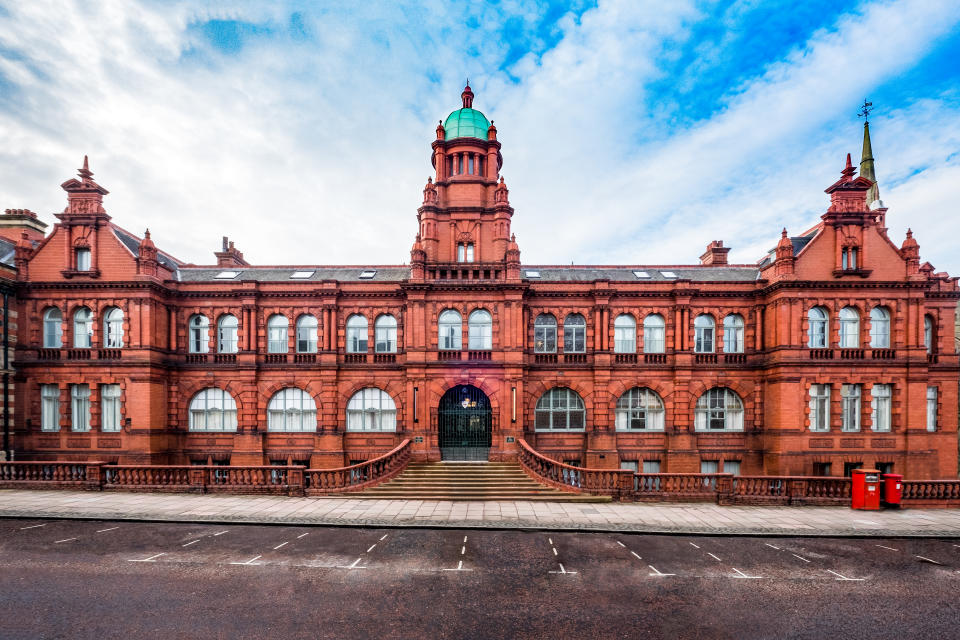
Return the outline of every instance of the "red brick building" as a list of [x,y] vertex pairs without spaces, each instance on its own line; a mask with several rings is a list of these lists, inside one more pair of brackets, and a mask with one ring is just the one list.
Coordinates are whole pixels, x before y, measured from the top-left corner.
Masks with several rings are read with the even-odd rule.
[[521,264],[496,128],[472,105],[473,93],[466,87],[462,106],[437,127],[430,158],[436,173],[424,189],[409,266],[252,266],[226,238],[214,266],[186,264],[115,224],[102,205],[108,191],[95,182],[86,162],[78,177],[63,184],[68,204],[49,234],[26,225],[15,249],[21,321],[16,350],[18,391],[13,445],[19,459],[105,460],[126,463],[296,463],[328,468],[370,458],[411,437],[414,458],[512,458],[522,438],[551,458],[593,467],[635,467],[647,471],[841,475],[855,465],[886,465],[917,479],[957,475],[958,361],[954,346],[954,313],[960,293],[956,280],[922,262],[912,234],[897,245],[887,234],[884,206],[877,195],[867,129],[860,178],[848,159],[819,222],[799,235],[781,234],[774,249],[755,264],[728,264],[723,242],[710,243],[699,264],[574,267]]

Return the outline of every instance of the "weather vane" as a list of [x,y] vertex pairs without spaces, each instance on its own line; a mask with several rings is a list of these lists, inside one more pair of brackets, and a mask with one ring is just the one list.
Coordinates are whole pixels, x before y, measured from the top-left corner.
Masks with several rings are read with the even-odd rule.
[[862,117],[865,119],[865,123],[869,122],[868,118],[873,106],[872,102],[866,101],[866,99],[858,112],[858,117]]

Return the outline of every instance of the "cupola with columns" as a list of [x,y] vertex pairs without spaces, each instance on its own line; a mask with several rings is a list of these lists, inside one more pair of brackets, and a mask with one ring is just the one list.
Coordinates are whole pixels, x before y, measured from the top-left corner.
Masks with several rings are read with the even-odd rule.
[[473,108],[474,93],[468,83],[461,95],[462,105],[436,127],[436,138],[432,144],[432,163],[436,173],[428,179],[423,192],[423,202],[418,211],[419,231],[414,260],[422,254],[424,263],[461,264],[489,267],[505,264],[506,255],[511,236],[510,225],[513,213],[506,184],[499,172],[502,166],[501,144],[497,139],[497,130],[484,114]]

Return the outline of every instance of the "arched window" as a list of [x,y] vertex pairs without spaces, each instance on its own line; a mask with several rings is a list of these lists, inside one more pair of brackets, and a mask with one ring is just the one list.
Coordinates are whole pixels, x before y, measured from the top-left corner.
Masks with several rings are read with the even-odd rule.
[[715,321],[710,315],[703,314],[696,317],[694,322],[695,334],[695,352],[702,353],[714,353],[714,343]]
[[92,348],[93,324],[93,315],[90,309],[83,307],[79,307],[74,313],[74,327],[73,346],[76,348]]
[[535,411],[535,430],[583,430],[585,425],[585,412],[584,403],[581,397],[571,389],[559,386],[548,391],[538,400]]
[[585,352],[586,336],[586,323],[584,317],[579,314],[569,314],[564,321],[564,353],[581,353]]
[[123,313],[120,308],[114,307],[107,310],[104,315],[104,344],[105,348],[123,348]]
[[827,348],[829,344],[828,338],[829,332],[829,317],[826,310],[823,307],[815,306],[808,311],[808,347],[813,348]]
[[267,325],[268,337],[268,353],[287,353],[288,349],[288,334],[289,322],[287,318],[280,314],[276,314],[269,317]]
[[934,323],[933,318],[929,315],[925,315],[924,320],[924,343],[927,353],[930,354],[934,353],[934,349],[936,341],[935,338]]
[[744,349],[744,319],[738,314],[731,314],[724,317],[724,353],[742,353]]
[[664,430],[664,406],[660,397],[651,389],[638,387],[628,390],[618,400],[615,413],[615,425],[617,430]]
[[277,392],[269,401],[267,409],[268,431],[294,431],[298,432],[309,431],[316,431],[317,421],[317,407],[312,397],[304,390],[297,388],[286,388]]
[[840,337],[839,344],[840,348],[859,348],[859,315],[856,310],[850,307],[846,307],[841,310],[839,315],[840,333]]
[[62,348],[62,314],[59,308],[51,307],[46,310],[43,315],[43,344],[44,348]]
[[468,318],[468,341],[469,349],[474,350],[488,350],[492,349],[492,318],[490,313],[485,310],[474,310]]
[[870,311],[871,325],[871,339],[870,346],[873,348],[890,348],[890,315],[888,311],[881,307],[875,307]]
[[440,314],[438,321],[439,341],[439,350],[454,350],[458,351],[462,349],[462,319],[459,313],[454,310],[446,310]]
[[189,413],[189,431],[237,431],[237,409],[235,401],[229,393],[221,389],[215,388],[207,388],[196,394],[190,402]]
[[207,353],[209,349],[208,329],[209,325],[209,321],[206,316],[197,314],[191,317],[188,322],[188,330],[189,334],[188,349],[190,353]]
[[365,316],[356,314],[349,317],[346,324],[346,349],[347,353],[366,353],[368,350],[367,342],[368,336],[368,322]]
[[649,314],[644,319],[644,353],[664,353],[665,349],[665,322],[663,317],[658,314]]
[[365,388],[354,394],[349,400],[346,410],[347,423],[346,427],[348,431],[396,431],[396,406],[390,395],[378,388]]
[[397,349],[397,321],[392,315],[386,314],[378,317],[375,322],[375,351],[378,353],[395,353]]
[[317,353],[318,329],[318,321],[313,315],[301,315],[297,320],[296,325],[297,353]]
[[218,323],[218,332],[217,347],[219,353],[237,353],[238,349],[238,320],[234,315],[226,314],[219,318]]
[[628,314],[622,314],[617,316],[614,322],[614,353],[636,353],[636,323],[633,317]]
[[699,397],[695,411],[695,428],[699,431],[720,430],[743,431],[743,405],[739,395],[727,388],[717,387],[709,390]]
[[536,317],[534,328],[534,344],[536,353],[555,353],[557,340],[557,323],[555,318],[549,314],[541,314]]

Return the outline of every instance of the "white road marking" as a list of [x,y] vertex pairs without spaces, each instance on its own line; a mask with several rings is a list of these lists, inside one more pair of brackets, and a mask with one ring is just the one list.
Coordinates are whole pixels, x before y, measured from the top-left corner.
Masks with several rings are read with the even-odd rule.
[[625,546],[622,542],[618,541],[616,541],[619,546],[620,544],[620,546],[625,548]]
[[465,546],[463,546],[461,550],[461,555],[464,555],[465,553]]
[[718,561],[722,561],[720,558],[713,554],[708,552],[707,555],[711,556],[713,558]]
[[164,553],[159,553],[144,559],[130,559],[127,561],[134,562],[153,562],[157,558],[163,555],[167,555]]
[[458,560],[458,565],[457,569],[460,570],[462,570],[463,561],[461,559],[459,562]]
[[195,544],[201,540],[197,539],[182,545],[182,547],[190,546],[191,545]]
[[305,533],[304,533],[298,536],[297,535],[297,539],[300,539],[310,534],[309,533],[309,532]]
[[111,527],[113,528],[109,528],[105,529],[96,531],[95,533],[99,533],[106,532],[118,529],[120,527]]
[[654,573],[648,574],[651,576],[663,577],[666,576],[674,576],[677,574],[669,573],[663,573],[658,570],[652,565],[647,565]]
[[556,549],[552,547],[552,550],[555,556],[559,555],[558,554],[558,553]]
[[464,536],[463,543],[466,543],[468,538],[467,536]]
[[358,564],[362,558],[358,557],[351,565],[347,566],[339,566],[336,568],[351,569],[366,569],[366,566],[358,566]]
[[697,545],[691,542],[689,542],[690,545],[697,549],[699,549],[701,548]]
[[377,543],[375,543],[369,547],[366,552],[366,553],[370,553],[377,545]]
[[60,540],[54,542],[54,544],[57,544],[65,542],[77,540],[79,538],[74,537]]
[[464,569],[463,566],[463,560],[459,560],[457,568],[447,568],[441,569],[444,571],[473,571],[473,569]]
[[831,570],[825,570],[828,572],[836,576],[837,576],[837,580],[848,581],[865,581],[865,578],[848,578],[838,573]]
[[228,530],[226,530],[213,534],[213,536],[219,536],[224,534],[228,532]]
[[799,555],[795,554],[790,554],[797,558],[807,563],[810,563],[811,561]]
[[577,575],[578,572],[574,571],[567,571],[562,564],[563,563],[558,563],[561,571],[551,571],[548,573],[554,574],[573,575]]
[[379,541],[383,541],[388,535],[389,534],[384,534],[379,540]]
[[632,551],[631,550],[631,554],[637,558],[638,559],[642,559],[636,552]]
[[922,560],[936,565],[943,566],[940,562],[921,556],[918,555],[914,557]]
[[232,562],[229,564],[234,565],[252,565],[256,563],[254,562],[263,556],[259,555],[245,562]]
[[751,579],[762,579],[762,576],[752,576],[744,574],[743,572],[736,568],[732,569],[739,575],[733,576],[734,578]]
[[776,550],[780,550],[780,548],[775,546],[768,543],[765,543],[765,545]]
[[[20,528],[20,530],[24,530],[42,527],[46,526],[46,523],[42,524],[41,524],[24,527]],[[953,545],[956,546],[958,545]]]
[[[960,545],[955,544],[951,545],[958,548],[960,548]],[[42,525],[37,525],[40,526],[44,526]]]
[[277,550],[288,544],[288,542],[284,542],[273,548],[273,550]]
[[874,546],[881,548],[893,551],[898,551],[898,549],[893,548],[878,544]]

